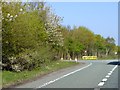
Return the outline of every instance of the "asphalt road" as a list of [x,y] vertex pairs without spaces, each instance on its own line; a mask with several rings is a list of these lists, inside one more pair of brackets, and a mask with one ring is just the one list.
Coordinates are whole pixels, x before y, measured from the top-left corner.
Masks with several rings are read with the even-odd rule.
[[118,65],[116,65],[116,61],[118,60],[94,60],[96,61],[86,60],[88,61],[79,60],[80,64],[81,62],[85,62],[85,64],[75,66],[60,70],[44,76],[34,81],[21,85],[14,87],[17,88],[118,88]]

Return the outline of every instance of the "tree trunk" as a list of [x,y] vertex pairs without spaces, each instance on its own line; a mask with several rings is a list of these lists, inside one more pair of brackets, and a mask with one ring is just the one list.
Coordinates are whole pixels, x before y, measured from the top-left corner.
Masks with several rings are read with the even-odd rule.
[[63,60],[63,51],[61,54],[61,60]]
[[109,50],[110,49],[106,49],[106,56],[108,56]]
[[74,60],[75,59],[74,56],[74,52],[72,52],[72,59]]

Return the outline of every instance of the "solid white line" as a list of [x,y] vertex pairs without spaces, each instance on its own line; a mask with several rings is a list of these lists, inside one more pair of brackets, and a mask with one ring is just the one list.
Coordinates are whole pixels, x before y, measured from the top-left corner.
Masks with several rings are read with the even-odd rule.
[[111,70],[113,71],[119,66],[117,65]]
[[111,75],[115,69],[116,69],[118,65],[117,65],[107,74],[110,75]]
[[61,79],[65,77],[75,73],[84,69],[92,65],[92,63],[90,63],[90,64],[82,68],[78,69],[74,71],[64,75],[54,80],[52,80],[38,87],[39,88],[41,88],[55,82],[56,81]]

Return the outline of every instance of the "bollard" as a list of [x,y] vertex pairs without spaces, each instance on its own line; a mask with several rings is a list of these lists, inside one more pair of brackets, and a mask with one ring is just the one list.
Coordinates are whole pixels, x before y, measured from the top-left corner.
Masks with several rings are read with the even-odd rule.
[[63,58],[60,59],[63,60]]
[[75,58],[76,63],[77,62],[77,58]]

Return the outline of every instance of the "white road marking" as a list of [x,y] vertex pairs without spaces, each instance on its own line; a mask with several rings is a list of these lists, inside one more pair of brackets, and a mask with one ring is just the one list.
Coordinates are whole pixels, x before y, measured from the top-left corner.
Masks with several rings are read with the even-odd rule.
[[111,76],[107,75],[106,78],[109,78]]
[[101,82],[97,85],[99,86],[103,86],[104,84],[104,82]]
[[107,81],[107,78],[105,78],[102,80],[103,82]]
[[110,71],[110,73],[113,73],[113,71]]
[[108,73],[108,75],[111,75],[113,73]]
[[118,66],[117,64],[108,74],[109,75],[105,76],[106,78],[105,78],[97,85],[99,86],[103,86],[107,80],[108,77],[109,79],[110,76],[113,72]]
[[119,66],[117,65],[111,70],[113,71]]
[[92,65],[92,63],[90,63],[90,64],[82,68],[78,69],[74,71],[64,75],[54,80],[52,80],[38,87],[39,88],[41,88],[55,82],[56,81],[61,79],[65,77],[75,73],[84,69]]

